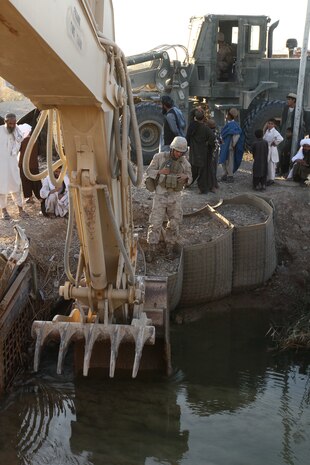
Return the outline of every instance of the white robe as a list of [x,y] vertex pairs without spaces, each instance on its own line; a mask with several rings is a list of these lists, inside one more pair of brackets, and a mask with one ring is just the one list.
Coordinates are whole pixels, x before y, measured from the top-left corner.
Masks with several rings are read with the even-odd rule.
[[[303,159],[304,157],[302,150],[302,148],[301,146],[295,156],[291,159],[291,161],[293,164],[296,160]],[[291,168],[287,177],[287,179],[292,179],[293,177],[293,168]]]
[[278,150],[277,146],[283,141],[283,138],[279,132],[274,128],[270,129],[272,130],[267,129],[263,137],[263,139],[267,141],[268,145],[268,151],[267,174],[267,181],[274,181],[276,172],[276,165],[279,161],[279,157]]
[[44,179],[42,183],[42,187],[40,191],[40,195],[42,199],[45,199],[45,204],[46,212],[54,214],[61,217],[65,216],[68,211],[69,205],[68,192],[69,178],[65,174],[64,181],[66,188],[65,192],[60,199],[57,192],[53,193],[50,192],[56,188],[52,183],[49,176]]
[[9,133],[5,125],[1,125],[0,128],[0,194],[5,195],[11,193],[20,192],[21,182],[18,164],[18,155],[23,136],[17,125],[13,132]]
[[[267,141],[269,149],[268,156],[268,162],[270,161],[274,163],[278,163],[279,161],[279,157],[278,150],[277,146],[283,141],[283,138],[279,132],[274,128],[270,130],[267,129],[263,137],[263,139]],[[273,143],[276,145],[271,145]]]

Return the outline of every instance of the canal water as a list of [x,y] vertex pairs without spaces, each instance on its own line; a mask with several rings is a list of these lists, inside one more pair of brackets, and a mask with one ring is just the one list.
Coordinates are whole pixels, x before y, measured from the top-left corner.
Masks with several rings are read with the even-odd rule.
[[169,379],[153,377],[145,378],[139,374],[137,380],[119,379],[73,379],[69,355],[63,377],[55,375],[56,353],[53,348],[46,351],[39,374],[29,373],[17,382],[13,390],[0,403],[0,465],[26,464],[33,465],[236,465],[304,465],[309,464],[310,442],[310,357],[274,353],[269,347],[269,342],[265,336],[268,326],[268,315],[234,311],[219,315],[211,314],[199,322],[171,328],[174,373]]

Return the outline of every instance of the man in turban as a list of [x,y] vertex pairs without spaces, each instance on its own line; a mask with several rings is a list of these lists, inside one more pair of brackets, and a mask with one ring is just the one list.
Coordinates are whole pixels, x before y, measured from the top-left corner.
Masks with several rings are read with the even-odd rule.
[[310,171],[310,138],[306,138],[301,140],[300,145],[301,148],[296,155],[292,158],[293,166],[292,170],[290,174],[295,182],[298,182],[304,185],[305,181],[309,181]]
[[19,211],[19,216],[23,218],[28,217],[28,215],[23,209],[23,203],[21,193],[21,182],[18,164],[18,155],[23,137],[22,133],[16,124],[16,115],[12,113],[8,113],[5,117],[5,124],[0,127],[0,200],[1,218],[5,220],[10,220],[10,216],[7,210],[7,198],[8,194],[11,194],[13,201],[17,206]]

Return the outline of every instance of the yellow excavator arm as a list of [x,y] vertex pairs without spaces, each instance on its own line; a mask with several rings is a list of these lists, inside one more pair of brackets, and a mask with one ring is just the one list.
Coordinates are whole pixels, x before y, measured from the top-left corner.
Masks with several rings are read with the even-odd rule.
[[[134,276],[137,256],[137,236],[134,232],[131,199],[131,183],[137,185],[141,182],[143,169],[142,156],[132,94],[123,53],[114,42],[114,23],[112,2],[108,0],[47,0],[43,1],[3,0],[1,4],[0,21],[0,75],[12,84],[41,110],[41,115],[27,148],[24,160],[24,169],[27,176],[34,180],[49,174],[55,185],[59,185],[67,172],[70,180],[69,192],[70,208],[65,255],[65,267],[68,280],[59,290],[64,299],[74,299],[75,305],[69,317],[57,315],[52,322],[34,321],[32,331],[36,338],[35,369],[38,369],[41,348],[49,337],[60,338],[58,373],[62,370],[63,359],[71,340],[82,341],[84,349],[83,372],[87,375],[89,367],[97,364],[91,362],[94,349],[106,351],[107,342],[110,348],[110,376],[113,376],[121,343],[134,348],[132,375],[136,377],[144,345],[155,344],[156,335],[163,341],[161,354],[155,353],[154,357],[161,357],[168,372],[170,365],[166,282],[150,282],[142,276]],[[27,165],[33,145],[47,118],[48,122],[47,170],[39,175],[31,174]],[[80,240],[80,253],[78,266],[74,276],[69,267],[69,251],[74,219]],[[135,170],[130,161],[129,128],[133,129],[137,151],[137,166]],[[56,163],[52,163],[52,143],[54,137],[61,158]],[[63,168],[57,180],[52,171],[59,166]]]

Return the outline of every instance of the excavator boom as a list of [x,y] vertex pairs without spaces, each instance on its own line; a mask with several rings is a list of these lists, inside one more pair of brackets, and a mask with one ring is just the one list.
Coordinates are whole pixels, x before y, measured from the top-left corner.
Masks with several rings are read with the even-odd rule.
[[[138,236],[134,233],[131,199],[131,183],[137,185],[141,182],[143,165],[132,94],[124,55],[114,42],[113,6],[111,1],[73,0],[66,2],[59,0],[33,1],[5,0],[1,2],[0,39],[0,75],[12,84],[41,110],[41,115],[27,148],[24,163],[25,174],[33,180],[48,174],[55,185],[60,185],[66,172],[70,179],[69,193],[70,209],[65,257],[65,267],[68,280],[59,290],[63,298],[74,300],[74,307],[69,317],[57,315],[52,322],[33,322],[33,334],[36,339],[35,370],[39,365],[39,355],[44,344],[51,337],[60,340],[58,372],[61,372],[63,358],[71,341],[81,341],[85,348],[83,366],[85,376],[92,363],[93,350],[105,350],[107,340],[110,346],[110,376],[114,375],[119,346],[123,343],[131,345],[135,354],[132,369],[133,378],[137,374],[144,344],[155,344],[156,332],[164,342],[162,360],[169,372],[169,337],[167,312],[166,285],[164,280],[160,297],[154,299],[154,293],[145,289],[159,286],[135,274]],[[47,119],[48,123],[47,158],[48,169],[39,175],[31,175],[27,164],[33,145]],[[74,276],[70,269],[68,257],[74,218],[80,241],[79,266]],[[133,127],[139,152],[136,172],[131,164],[129,155],[128,128]],[[53,137],[61,159],[53,165],[52,154]],[[62,166],[59,178],[55,178],[53,172],[58,166]],[[151,320],[156,308],[156,324]],[[152,294],[151,303],[144,297]]]

